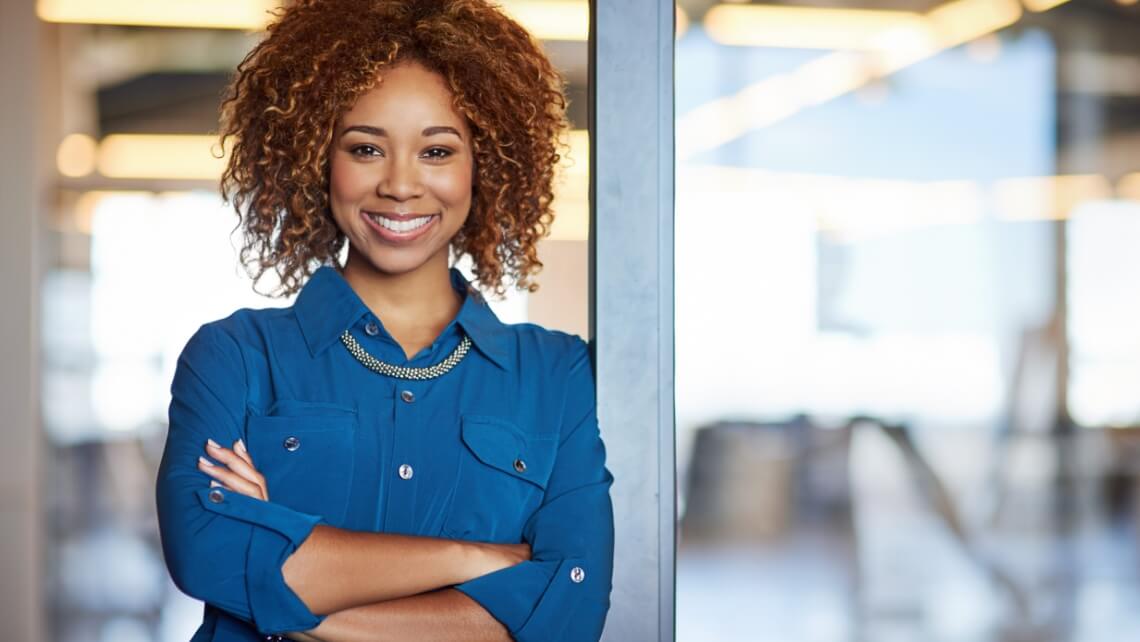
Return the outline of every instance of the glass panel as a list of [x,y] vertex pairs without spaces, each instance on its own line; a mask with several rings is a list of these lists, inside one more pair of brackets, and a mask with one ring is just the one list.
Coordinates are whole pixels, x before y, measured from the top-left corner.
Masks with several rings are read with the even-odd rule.
[[1129,69],[1140,68],[1140,9],[1134,2],[1003,0],[703,3],[680,1],[687,24],[677,41],[676,357],[681,536],[678,560],[677,638],[798,642],[849,640],[1025,640],[1108,641],[1140,626],[1132,458],[1140,426],[1140,343],[1132,327],[1140,295],[1140,270],[1130,248],[1140,224],[1138,105],[1140,89]]

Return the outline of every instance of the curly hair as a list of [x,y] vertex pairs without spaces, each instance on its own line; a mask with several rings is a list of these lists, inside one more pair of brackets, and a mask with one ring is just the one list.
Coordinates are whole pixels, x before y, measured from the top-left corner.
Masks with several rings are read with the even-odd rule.
[[453,258],[470,255],[478,284],[503,297],[508,277],[519,290],[538,290],[531,277],[542,269],[535,245],[551,231],[554,174],[567,129],[564,81],[532,36],[486,0],[298,0],[278,12],[264,39],[240,63],[222,103],[220,136],[223,149],[231,141],[232,148],[221,182],[222,193],[237,212],[244,239],[240,258],[256,284],[269,269],[275,271],[281,284],[272,294],[282,296],[296,293],[319,265],[336,264],[347,239],[334,222],[329,203],[329,153],[336,120],[373,86],[384,67],[412,60],[441,75],[450,87],[457,112],[466,118],[472,131],[475,172],[471,212],[451,244]]

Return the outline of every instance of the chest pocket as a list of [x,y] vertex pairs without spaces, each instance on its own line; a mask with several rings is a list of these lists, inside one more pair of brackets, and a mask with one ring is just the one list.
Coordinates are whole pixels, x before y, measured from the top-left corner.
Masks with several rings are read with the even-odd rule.
[[554,462],[557,445],[557,436],[537,436],[525,433],[514,424],[496,417],[477,415],[464,415],[461,421],[461,438],[464,446],[461,450],[457,479],[450,510],[444,522],[443,535],[450,538],[505,543],[518,542],[525,522],[541,503]]
[[356,415],[352,410],[319,405],[299,406],[295,402],[288,405],[278,405],[266,416],[251,416],[247,419],[246,442],[256,468],[266,477],[271,501],[306,513],[323,516],[331,525],[342,525],[346,515],[353,476],[353,449]]

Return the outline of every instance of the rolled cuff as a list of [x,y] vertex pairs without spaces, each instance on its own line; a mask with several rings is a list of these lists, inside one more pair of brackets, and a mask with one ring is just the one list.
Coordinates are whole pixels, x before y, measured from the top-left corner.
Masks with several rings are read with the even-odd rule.
[[528,561],[480,577],[454,587],[477,602],[508,629],[514,639],[520,642],[553,642],[564,639],[571,619],[575,617],[578,605],[592,593],[600,591],[609,593],[603,587],[606,579],[601,572],[592,577],[586,561],[578,558],[571,558],[563,560]]
[[261,634],[271,634],[310,630],[320,624],[326,616],[315,615],[285,582],[281,569],[285,561],[311,533],[316,525],[325,521],[321,516],[303,513],[281,505],[253,498],[220,488],[206,488],[196,492],[205,510],[254,525],[247,550],[245,575],[250,612],[254,624]]

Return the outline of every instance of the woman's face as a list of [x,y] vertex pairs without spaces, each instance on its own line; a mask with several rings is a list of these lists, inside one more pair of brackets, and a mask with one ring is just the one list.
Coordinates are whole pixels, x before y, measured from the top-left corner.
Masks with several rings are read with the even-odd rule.
[[350,241],[350,261],[365,260],[376,270],[393,275],[410,272],[435,260],[447,265],[449,243],[467,219],[472,203],[473,157],[470,131],[465,119],[452,106],[453,97],[443,77],[415,62],[405,62],[383,71],[380,83],[361,97],[336,125],[330,155],[330,205],[337,225]]

